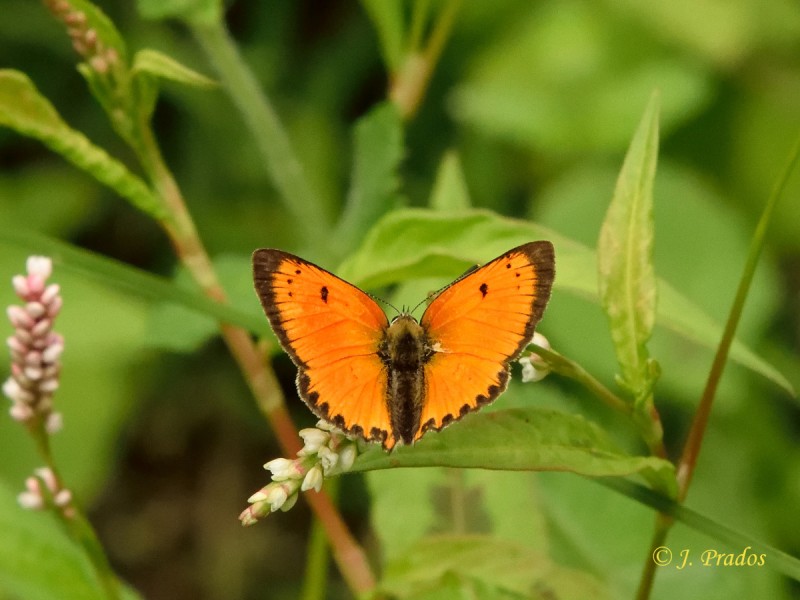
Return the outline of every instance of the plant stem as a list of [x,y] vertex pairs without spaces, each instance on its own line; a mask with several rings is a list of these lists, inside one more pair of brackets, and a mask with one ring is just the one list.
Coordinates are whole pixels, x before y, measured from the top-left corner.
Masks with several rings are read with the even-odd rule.
[[646,560],[640,580],[636,595],[636,600],[648,600],[654,583],[657,564],[655,558],[655,554],[658,548],[663,546],[670,529],[673,523],[673,518],[659,512],[656,517],[656,524],[649,552],[649,560]]
[[[162,223],[169,234],[179,258],[206,294],[216,302],[226,303],[226,295],[220,284],[178,187],[163,160],[149,124],[141,124],[139,136],[141,143],[137,150],[145,171],[151,176],[154,186],[163,199],[170,212],[170,218]],[[220,327],[222,336],[237,363],[261,410],[270,424],[284,452],[289,455],[295,455],[301,448],[296,429],[286,408],[282,392],[267,359],[252,340],[248,332],[238,327],[222,323]],[[305,495],[313,511],[322,524],[333,549],[334,557],[345,579],[356,594],[366,593],[374,587],[374,579],[363,550],[356,542],[327,493],[310,492]]]
[[[680,504],[685,500],[691,483],[718,385],[726,365],[728,356],[766,237],[769,225],[777,203],[800,156],[800,136],[792,150],[786,165],[765,206],[753,236],[745,265],[720,343],[717,349],[702,396],[694,417],[677,469],[678,494],[677,500]],[[640,600],[648,600],[654,581],[656,564],[653,554],[657,548],[663,544],[673,523],[673,518],[663,513],[659,513],[649,555],[643,570],[636,598]]]
[[778,201],[784,190],[787,182],[797,163],[800,156],[800,137],[798,137],[782,173],[775,185],[762,213],[753,236],[744,269],[722,337],[713,361],[712,366],[679,463],[677,475],[679,487],[678,501],[683,501],[688,493],[718,385],[725,367],[729,352],[764,244],[771,219]]
[[[83,549],[91,562],[100,584],[105,593],[105,597],[111,600],[118,600],[121,596],[119,579],[110,564],[104,549],[93,527],[90,522],[74,500],[68,504],[74,514],[68,516],[65,512],[65,507],[55,505],[54,498],[48,497],[48,504],[67,532]],[[44,424],[40,419],[30,431],[35,440],[38,451],[45,465],[51,472],[55,480],[57,489],[64,489],[63,480],[57,468],[51,451],[49,434],[45,430]],[[47,483],[40,478],[40,488],[49,495]]]
[[[449,0],[440,11],[436,22],[424,50],[420,52],[416,47],[411,47],[399,70],[391,75],[391,81],[388,95],[391,101],[397,105],[404,120],[410,120],[419,108],[426,91],[428,83],[451,31],[461,4],[461,0]],[[422,26],[417,23],[422,17],[418,11],[415,15],[414,32]]]
[[193,33],[212,64],[235,105],[252,133],[267,170],[282,202],[295,221],[297,231],[305,244],[317,248],[326,243],[330,223],[321,209],[322,204],[303,173],[303,168],[276,113],[252,72],[242,59],[222,20],[210,25],[192,25]]
[[530,344],[538,355],[557,373],[576,381],[585,387],[612,409],[625,415],[635,426],[647,444],[652,454],[661,458],[666,458],[666,452],[661,433],[660,420],[657,413],[647,418],[612,392],[577,363],[552,350],[547,349],[535,344]]

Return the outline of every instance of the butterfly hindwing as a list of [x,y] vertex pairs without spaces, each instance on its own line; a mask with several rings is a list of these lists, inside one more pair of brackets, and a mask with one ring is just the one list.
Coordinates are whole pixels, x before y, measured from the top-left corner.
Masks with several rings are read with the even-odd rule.
[[456,281],[436,296],[423,315],[421,323],[435,352],[424,370],[426,396],[416,440],[428,429],[439,429],[494,400],[507,386],[510,362],[518,357],[530,340],[549,298],[554,276],[554,252],[551,242],[539,241],[517,247]]
[[323,269],[298,257],[278,250],[260,249],[253,254],[254,278],[257,292],[265,312],[281,344],[298,368],[297,384],[300,395],[316,415],[346,431],[387,445],[391,430],[386,402],[387,376],[385,366],[377,354],[379,345],[388,322],[384,313],[374,300],[357,288]]

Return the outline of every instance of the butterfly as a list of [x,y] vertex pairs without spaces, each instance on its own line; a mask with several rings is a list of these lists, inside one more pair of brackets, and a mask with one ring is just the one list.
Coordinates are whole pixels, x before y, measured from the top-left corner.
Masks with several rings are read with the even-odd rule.
[[507,388],[510,362],[516,359],[528,344],[548,302],[555,273],[554,250],[549,241],[535,241],[516,247],[454,281],[435,295],[419,321],[404,311],[390,321],[375,300],[363,291],[311,262],[277,249],[259,249],[253,253],[254,287],[278,340],[298,368],[297,391],[315,415],[347,433],[381,444],[388,452],[398,443],[412,444],[429,430],[438,430],[491,402]]

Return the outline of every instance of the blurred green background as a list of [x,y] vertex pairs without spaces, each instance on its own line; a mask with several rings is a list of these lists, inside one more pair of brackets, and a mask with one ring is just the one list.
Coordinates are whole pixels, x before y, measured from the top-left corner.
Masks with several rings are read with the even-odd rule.
[[[661,152],[655,190],[656,272],[721,323],[725,320],[758,216],[800,130],[800,6],[794,0],[560,1],[499,0],[463,3],[417,115],[405,125],[398,203],[425,207],[444,157],[455,157],[473,205],[516,218],[529,218],[593,247],[627,146],[653,88],[661,90]],[[57,267],[53,279],[62,285],[65,306],[57,327],[67,339],[62,385],[56,399],[66,425],[53,443],[67,480],[89,512],[119,573],[147,598],[296,598],[302,583],[310,518],[305,504],[244,531],[236,519],[248,496],[268,480],[260,465],[280,452],[221,341],[191,335],[192,318]],[[352,2],[235,0],[225,16],[243,55],[277,109],[326,215],[338,215],[349,187],[354,123],[387,95],[387,76],[376,29],[363,4]],[[211,255],[220,261],[222,277],[237,304],[258,315],[247,262],[254,248],[268,246],[301,253],[332,270],[338,266],[317,249],[302,246],[299,228],[279,203],[252,136],[225,93],[165,84],[155,116],[156,133]],[[469,521],[476,529],[523,542],[555,561],[554,581],[581,580],[600,597],[632,597],[651,535],[653,512],[577,476],[467,472],[460,484],[468,491]],[[734,527],[800,556],[800,404],[777,386],[738,366],[726,370],[688,505]],[[30,229],[166,277],[176,276],[176,262],[168,240],[152,220],[36,142],[0,128],[0,230]],[[0,31],[0,67],[26,72],[69,124],[129,165],[136,165],[75,70],[76,57],[62,28],[36,1],[4,0]],[[794,173],[781,203],[738,335],[800,388],[800,176]],[[342,478],[341,509],[378,564],[409,549],[418,534],[447,527],[436,494],[452,475],[430,470],[386,472]],[[669,451],[678,454],[710,364],[711,353],[658,330],[651,349],[665,371],[656,394]],[[604,317],[596,304],[556,292],[541,327],[554,346],[611,386],[616,365]],[[800,597],[800,587],[765,568],[659,572],[653,598],[701,597]],[[21,520],[50,552],[64,545],[42,515],[22,513],[13,500],[37,462],[32,443],[10,419],[0,414],[0,523]],[[179,22],[145,20],[133,2],[97,2],[114,21],[131,49],[153,47],[214,78],[213,71],[186,27]],[[568,382],[552,377],[535,389],[537,403],[583,413],[615,430],[615,419]],[[293,393],[294,368],[284,355],[274,360],[298,424],[314,421]],[[28,248],[0,241],[0,275],[4,281],[23,270]],[[669,540],[675,548],[716,548],[721,544],[679,525]],[[531,401],[515,387],[496,404],[504,408]],[[349,597],[333,568],[328,597]],[[10,286],[0,288],[2,305],[12,302]],[[352,247],[361,240],[332,240],[333,246]],[[640,452],[623,430],[619,441]],[[85,570],[78,556],[62,560]],[[0,539],[0,562],[9,556]]]

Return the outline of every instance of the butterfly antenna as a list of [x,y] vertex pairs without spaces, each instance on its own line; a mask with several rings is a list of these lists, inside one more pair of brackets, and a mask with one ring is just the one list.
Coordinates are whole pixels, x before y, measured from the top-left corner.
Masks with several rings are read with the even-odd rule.
[[420,302],[411,310],[409,314],[413,314],[422,304],[428,304],[447,288],[453,285],[478,269],[481,266],[476,264],[470,267],[455,280],[428,294],[426,298]]
[[400,315],[402,312],[396,308],[393,304],[383,299],[368,292],[365,293],[374,300],[391,308]]

